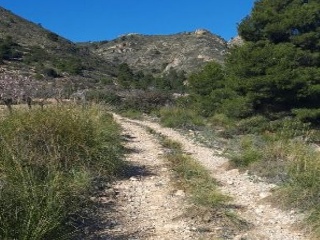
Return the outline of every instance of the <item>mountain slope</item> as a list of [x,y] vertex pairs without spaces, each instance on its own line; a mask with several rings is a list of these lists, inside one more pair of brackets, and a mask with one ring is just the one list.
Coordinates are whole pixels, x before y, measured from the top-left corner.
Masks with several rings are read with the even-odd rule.
[[69,93],[87,88],[96,88],[110,84],[113,84],[118,74],[118,66],[122,63],[128,63],[135,73],[141,71],[157,76],[161,75],[172,69],[189,73],[197,70],[209,61],[223,62],[228,48],[227,41],[205,30],[198,30],[194,32],[186,32],[170,35],[151,35],[127,34],[111,41],[83,43],[74,43],[44,28],[40,24],[36,24],[18,16],[0,6],[0,79],[3,83],[7,82],[5,75],[12,79],[21,79],[17,82],[23,82],[22,76],[28,76],[38,86],[57,86],[66,89]]
[[130,34],[124,35],[114,40],[81,44],[89,47],[91,51],[97,54],[107,60],[119,63],[125,63],[129,64],[131,68],[137,71],[142,70],[153,73],[161,73],[166,72],[171,68],[179,71],[182,70],[189,73],[199,68],[209,61],[214,60],[220,63],[224,61],[225,54],[227,50],[227,42],[223,39],[213,34],[206,30],[197,30],[194,32],[187,32],[170,35],[150,35]]
[[72,81],[75,89],[88,87],[86,85],[93,86],[104,78],[112,78],[116,76],[116,67],[113,63],[105,61],[91,52],[85,46],[78,46],[72,42],[52,32],[45,29],[39,25],[35,24],[16,15],[5,9],[0,7],[0,64],[1,72],[7,74],[12,75],[21,74],[29,76],[38,80],[53,81]]

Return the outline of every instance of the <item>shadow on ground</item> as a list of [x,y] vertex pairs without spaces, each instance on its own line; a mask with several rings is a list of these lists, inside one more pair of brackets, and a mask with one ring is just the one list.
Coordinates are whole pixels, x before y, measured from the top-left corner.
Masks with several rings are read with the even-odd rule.
[[[130,233],[113,232],[113,229],[122,224],[119,220],[113,217],[116,213],[117,195],[120,193],[113,189],[112,184],[106,182],[102,183],[98,181],[96,185],[101,187],[97,187],[96,191],[91,198],[92,201],[81,215],[82,217],[74,221],[74,225],[79,230],[71,240],[81,240],[85,239],[92,240],[118,240],[139,239],[140,232],[138,231]],[[129,162],[127,162],[118,179],[119,180],[132,180],[132,178],[139,179],[150,176],[155,176],[156,174],[149,170],[143,165],[139,165]],[[125,148],[125,154],[136,153],[140,153],[140,149]],[[134,141],[135,138],[130,135],[123,135],[123,141]]]

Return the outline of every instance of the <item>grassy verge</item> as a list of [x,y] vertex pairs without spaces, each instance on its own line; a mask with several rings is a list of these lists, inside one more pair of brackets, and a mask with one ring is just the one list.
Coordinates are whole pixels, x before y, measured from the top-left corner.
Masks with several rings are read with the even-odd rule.
[[[284,208],[292,208],[299,209],[306,213],[307,217],[305,222],[307,227],[312,231],[317,239],[320,237],[320,203],[319,199],[320,185],[320,153],[313,143],[319,143],[319,130],[310,128],[310,125],[293,118],[287,118],[271,121],[264,117],[259,115],[236,121],[221,114],[205,120],[208,124],[204,128],[197,131],[198,137],[204,143],[209,146],[216,145],[216,139],[222,137],[229,140],[229,146],[226,153],[233,166],[265,178],[268,181],[276,183],[280,186],[279,190],[275,192],[272,201]],[[163,109],[160,113],[163,124],[170,127],[188,127],[192,121],[193,116],[185,115],[181,113],[182,109],[178,110]],[[183,159],[186,157],[180,154],[167,157],[174,162],[178,162],[178,159]],[[183,179],[188,179],[188,175],[181,174]],[[196,168],[192,167],[191,176]],[[206,197],[201,197],[201,199],[206,199]],[[209,128],[211,131],[205,130]]]
[[[274,202],[279,206],[289,209],[293,208],[298,209],[306,213],[307,217],[305,222],[307,227],[312,231],[318,239],[320,235],[320,203],[319,199],[320,185],[320,154],[314,144],[312,144],[313,139],[317,139],[317,130],[311,129],[309,125],[301,122],[295,119],[284,119],[271,122],[267,124],[260,116],[255,118],[243,120],[236,125],[232,125],[232,132],[237,133],[232,138],[230,148],[227,155],[233,164],[233,166],[244,170],[248,170],[252,173],[263,177],[268,181],[279,184],[280,188],[275,192],[270,200]],[[251,131],[253,126],[256,131]],[[225,130],[230,132],[230,129]]]
[[169,149],[170,153],[166,155],[166,159],[169,161],[171,168],[175,171],[176,175],[178,181],[176,181],[180,188],[184,189],[188,193],[190,194],[193,201],[196,205],[198,205],[210,208],[219,208],[223,206],[230,198],[225,195],[221,194],[217,189],[217,182],[212,178],[207,170],[193,159],[189,156],[182,153],[181,147],[179,143],[166,138],[163,138],[161,142],[165,148]]
[[189,208],[187,214],[189,217],[201,219],[202,222],[220,224],[232,234],[231,232],[236,232],[249,227],[247,223],[238,217],[235,213],[233,206],[229,205],[231,198],[228,196],[221,193],[217,188],[218,184],[206,169],[191,157],[183,153],[180,143],[172,140],[162,135],[158,134],[153,130],[149,128],[149,132],[157,136],[162,146],[167,149],[167,153],[165,157],[175,174],[174,182],[179,189],[183,189],[190,198],[193,206],[190,210]]
[[61,106],[29,111],[17,110],[13,113],[0,119],[0,239],[34,239],[67,239],[77,230],[72,223],[79,217],[82,207],[86,206],[88,194],[92,188],[94,180],[112,178],[123,165],[121,153],[120,132],[118,126],[114,123],[111,115],[106,114],[97,105],[85,108],[74,106]]

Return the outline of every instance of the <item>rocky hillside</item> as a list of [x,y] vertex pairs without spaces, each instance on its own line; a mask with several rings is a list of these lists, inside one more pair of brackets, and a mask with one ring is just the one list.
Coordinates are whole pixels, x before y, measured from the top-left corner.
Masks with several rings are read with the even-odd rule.
[[37,81],[50,82],[72,82],[72,89],[77,89],[95,86],[102,79],[109,79],[116,76],[116,66],[112,63],[106,61],[94,54],[85,47],[81,47],[70,41],[48,30],[43,28],[40,24],[36,24],[20,17],[5,9],[0,7],[0,75],[24,75],[32,78]]
[[36,24],[20,17],[5,9],[0,7],[0,80],[4,83],[9,79],[13,81],[18,78],[20,83],[25,75],[31,81],[36,82],[38,86],[59,86],[72,92],[87,88],[96,88],[116,83],[120,63],[127,63],[135,73],[141,70],[145,73],[150,73],[154,76],[162,75],[172,69],[189,73],[197,70],[210,61],[223,62],[229,44],[220,37],[206,30],[200,29],[193,32],[186,32],[170,35],[152,35],[130,34],[124,35],[116,39],[109,41],[82,43],[74,43],[44,28],[40,24]]
[[244,40],[239,36],[235,36],[235,37],[231,39],[228,43],[228,47],[230,48],[236,46],[240,46],[244,44]]
[[127,63],[134,70],[142,70],[153,73],[163,73],[172,68],[176,70],[182,70],[189,72],[196,70],[209,61],[214,60],[218,62],[223,62],[227,49],[227,42],[219,36],[213,34],[206,30],[201,29],[193,32],[186,32],[170,35],[152,35],[130,34],[124,35],[114,40],[81,44],[83,46],[88,46],[91,51],[104,58],[105,60],[117,63]]

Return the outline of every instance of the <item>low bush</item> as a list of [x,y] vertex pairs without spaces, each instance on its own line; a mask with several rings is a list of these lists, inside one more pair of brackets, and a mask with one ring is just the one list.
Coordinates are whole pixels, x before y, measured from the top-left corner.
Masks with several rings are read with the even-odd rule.
[[43,70],[43,74],[48,77],[52,77],[55,78],[59,77],[59,75],[55,69],[51,68],[44,68]]
[[133,92],[128,92],[124,97],[121,104],[118,108],[121,111],[134,110],[149,114],[150,113],[155,110],[159,109],[167,104],[171,103],[172,102],[172,98],[170,94],[164,92],[158,91],[131,91]]
[[57,42],[59,40],[59,36],[56,34],[52,32],[48,32],[47,34],[47,38],[52,41]]
[[209,122],[211,126],[216,127],[220,127],[227,128],[233,125],[235,123],[231,119],[224,114],[216,114],[209,118]]
[[281,119],[270,122],[268,130],[272,133],[274,138],[282,140],[283,139],[303,138],[305,139],[311,137],[313,131],[311,130],[310,125],[309,123],[305,123],[295,118],[286,117],[286,118]]
[[237,133],[240,134],[249,134],[262,133],[267,130],[268,130],[269,122],[269,120],[263,116],[259,115],[256,115],[251,117],[242,119],[237,122],[236,125]]
[[[231,129],[226,130],[227,132],[232,130],[237,137],[231,140],[231,152],[230,157],[235,166],[242,167],[246,167],[255,173],[268,179],[282,184],[290,179],[289,166],[291,162],[292,155],[290,154],[295,153],[298,158],[298,153],[294,149],[299,146],[298,142],[303,142],[307,147],[307,142],[311,137],[312,133],[309,129],[308,125],[297,120],[289,118],[274,121],[267,123],[265,117],[257,116],[242,120]],[[250,125],[253,127],[250,129]]]
[[253,163],[258,161],[261,160],[262,154],[262,153],[259,149],[258,144],[259,146],[259,142],[257,139],[254,135],[246,135],[241,137],[239,141],[237,141],[236,145],[238,148],[230,156],[231,161],[238,167],[246,167]]
[[254,116],[246,118],[236,121],[236,119],[228,118],[226,115],[222,114],[216,114],[215,116],[211,118],[211,122],[212,121],[223,126],[224,130],[219,134],[226,138],[232,138],[239,135],[250,134],[261,134],[270,129],[270,125],[268,119],[263,116],[259,115]]
[[129,110],[124,110],[120,111],[121,115],[122,116],[133,119],[141,119],[139,120],[143,119],[143,113],[141,111],[132,109],[127,109]]
[[228,117],[235,118],[244,118],[252,115],[253,111],[253,107],[251,102],[248,98],[239,96],[237,97],[223,100],[221,104],[217,110],[217,112],[226,114]]
[[55,59],[54,61],[55,67],[59,70],[63,72],[66,72],[73,75],[81,75],[84,68],[84,66],[80,58],[72,57],[67,57],[69,58],[59,59]]
[[8,36],[4,39],[0,38],[0,63],[4,60],[11,60],[19,58],[21,58],[23,55],[22,49],[17,43],[13,42],[12,37],[10,36]]
[[161,109],[160,109],[159,113],[160,117],[160,120],[163,125],[167,127],[178,128],[194,128],[205,125],[204,124],[204,119],[195,112],[196,111],[181,108],[173,107],[165,107]]
[[74,106],[63,106],[29,111],[16,111],[0,120],[1,127],[0,134],[0,239],[67,239],[71,233],[77,230],[73,226],[71,219],[76,219],[81,208],[86,202],[86,197],[92,186],[94,179],[105,179],[112,176],[123,164],[121,157],[121,146],[118,127],[113,121],[111,116],[106,114],[97,107],[89,107],[85,109]]
[[101,89],[103,90],[89,90],[86,94],[86,96],[87,100],[92,101],[99,103],[104,103],[113,105],[118,106],[121,104],[121,97],[116,94],[115,92]]
[[31,46],[29,50],[25,55],[23,59],[23,60],[26,64],[43,63],[51,59],[51,57],[49,53],[44,49],[39,46]]
[[293,109],[292,112],[296,117],[298,119],[303,122],[310,122],[314,124],[319,125],[320,121],[320,109],[310,109],[304,108],[306,109]]

